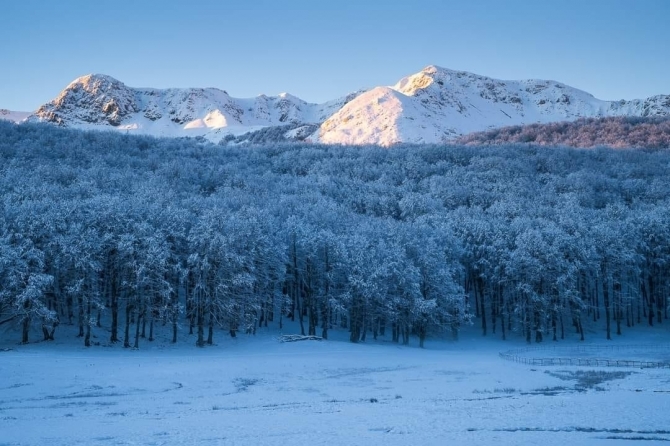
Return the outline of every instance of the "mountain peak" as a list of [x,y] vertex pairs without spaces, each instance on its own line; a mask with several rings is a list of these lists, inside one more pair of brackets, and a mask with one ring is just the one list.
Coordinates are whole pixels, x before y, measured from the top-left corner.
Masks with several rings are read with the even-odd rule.
[[435,82],[436,76],[443,77],[444,70],[434,65],[429,65],[419,72],[403,78],[391,88],[408,96],[414,96],[419,91],[427,88]]
[[133,92],[121,82],[110,76],[102,74],[88,74],[75,79],[53,100],[39,108],[35,113],[36,119],[66,126],[73,116],[78,120],[90,124],[108,124],[117,127],[126,116],[137,111],[137,106]]
[[278,98],[283,99],[296,101],[303,102],[303,100],[291,94],[286,92],[283,92],[278,95]]
[[421,73],[429,74],[430,75],[438,73],[446,73],[455,72],[457,71],[453,70],[435,65],[429,65],[427,66],[421,70]]
[[86,91],[94,93],[104,92],[113,89],[118,89],[125,88],[125,84],[110,76],[102,74],[89,74],[79,77],[74,80],[66,87],[64,91],[81,88]]
[[417,73],[408,76],[402,79],[392,88],[400,92],[409,96],[415,96],[428,89],[440,89],[453,82],[461,83],[465,82],[467,83],[477,79],[489,79],[489,78],[464,71],[453,70],[435,65],[429,65]]
[[72,83],[88,83],[97,81],[116,82],[121,82],[111,76],[105,74],[97,73],[90,73],[79,77],[75,79]]

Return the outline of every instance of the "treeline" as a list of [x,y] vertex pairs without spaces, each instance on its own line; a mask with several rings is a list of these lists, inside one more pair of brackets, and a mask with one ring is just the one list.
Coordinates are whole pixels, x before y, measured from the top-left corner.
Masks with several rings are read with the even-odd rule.
[[456,143],[470,145],[505,145],[521,143],[529,143],[550,146],[565,146],[581,148],[603,147],[620,148],[647,148],[651,149],[670,148],[670,118],[615,117],[605,118],[584,118],[569,122],[560,122],[544,124],[533,124],[521,126],[513,126],[465,135],[457,140]]
[[188,139],[157,139],[109,133],[69,131],[48,126],[0,124],[0,334],[22,341],[77,335],[89,346],[92,338],[138,348],[142,339],[153,340],[158,330],[167,330],[175,343],[181,330],[187,330],[198,347],[212,343],[222,328],[232,336],[296,320],[303,334],[327,337],[331,328],[348,329],[352,343],[382,337],[406,344],[416,335],[421,346],[430,335],[457,334],[462,324],[475,320],[485,334],[523,336],[528,342],[584,335],[587,319],[609,337],[637,324],[656,324],[666,320],[670,253],[669,153],[665,151],[556,149],[514,145],[503,149],[456,146],[341,147],[305,145],[227,148]]

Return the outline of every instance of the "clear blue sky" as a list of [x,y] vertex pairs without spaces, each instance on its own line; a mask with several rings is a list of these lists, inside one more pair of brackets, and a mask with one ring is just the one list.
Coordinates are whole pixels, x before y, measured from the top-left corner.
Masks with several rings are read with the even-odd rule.
[[394,84],[398,79],[431,64],[506,79],[536,78],[557,80],[582,89],[602,99],[627,99],[670,93],[670,0],[423,0],[419,1],[309,0],[215,0],[184,1],[12,0],[2,3],[0,14],[0,108],[30,111],[56,96],[73,78],[89,73],[107,73],[131,86],[174,87],[220,87],[237,98],[288,92],[313,102],[329,100],[358,89]]

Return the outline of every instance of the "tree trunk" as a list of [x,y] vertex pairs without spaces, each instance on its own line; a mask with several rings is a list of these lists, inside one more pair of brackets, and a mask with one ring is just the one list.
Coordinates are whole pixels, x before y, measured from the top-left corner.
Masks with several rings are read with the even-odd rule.
[[73,323],[73,319],[74,315],[73,310],[73,301],[72,297],[67,297],[66,300],[67,310],[68,324],[72,325]]
[[422,324],[421,324],[418,330],[419,340],[419,346],[420,348],[424,348],[424,342],[426,338],[426,333],[427,331],[424,325]]
[[533,317],[534,321],[535,341],[536,343],[540,343],[543,341],[543,337],[540,320],[540,315],[538,311],[534,311]]
[[86,330],[84,340],[84,345],[89,348],[91,344],[90,340],[91,336],[91,305],[90,298],[89,298],[87,303],[86,316]]
[[500,292],[500,288],[496,286],[495,298],[491,305],[491,322],[492,334],[496,334],[497,317],[499,312]]
[[524,311],[524,328],[526,336],[526,341],[529,345],[531,342],[531,334],[530,313],[529,311],[527,299],[526,300],[526,307]]
[[360,341],[365,343],[368,329],[368,320],[366,312],[364,312],[362,318],[362,324]]
[[615,300],[615,314],[617,329],[617,335],[621,335],[621,329],[622,309],[621,294],[620,290],[617,290],[614,296],[613,296]]
[[143,310],[138,310],[138,312],[136,322],[135,336],[133,349],[139,349],[139,341],[140,335],[141,323],[145,318],[144,311],[146,310],[141,309]]
[[124,348],[129,348],[130,346],[130,328],[131,314],[133,310],[133,305],[129,304],[126,304],[126,309],[125,314],[126,312],[124,335]]
[[[663,320],[663,310],[665,306],[666,308],[666,298],[661,295],[655,296],[656,306],[657,324],[661,324]],[[663,293],[658,293],[661,294]]]
[[148,341],[152,342],[153,340],[154,342],[154,319],[152,315],[150,322],[149,335]]
[[357,301],[357,298],[354,297],[354,301],[350,310],[350,316],[349,320],[350,330],[350,342],[357,343],[359,342],[361,333],[361,310],[360,305]]
[[329,275],[331,270],[328,247],[324,248],[324,249],[325,272],[324,295],[321,304],[321,325],[322,331],[321,336],[324,340],[328,338],[328,326],[330,322],[331,315],[330,314],[330,305],[329,301],[330,297],[330,282]]
[[147,319],[145,315],[142,319],[142,324],[140,337],[142,338],[146,338],[146,331]]
[[605,313],[606,325],[606,339],[611,341],[611,328],[610,305],[609,282],[607,278],[603,275],[602,286],[603,300]]
[[506,333],[504,316],[505,315],[501,316],[501,326],[502,336],[502,340],[506,340]]
[[208,345],[212,345],[213,343],[214,320],[214,315],[213,311],[210,311],[209,314],[208,332],[207,343]]
[[178,284],[172,297],[171,311],[172,323],[172,343],[177,343],[178,328],[179,308],[179,287]]
[[330,307],[328,303],[328,287],[326,284],[326,296],[323,301],[321,311],[322,311],[321,322],[321,330],[322,328],[321,337],[324,339],[328,339],[328,326],[330,318]]
[[482,324],[482,328],[483,336],[487,336],[487,331],[486,310],[485,306],[484,287],[483,279],[479,278],[475,281],[477,281],[477,285],[475,288],[475,293],[479,292],[479,300],[481,304],[481,312],[480,310]]
[[29,334],[31,319],[29,315],[30,314],[26,314],[22,322],[22,344],[27,344],[29,341]]
[[649,304],[648,313],[648,320],[649,326],[654,326],[654,287],[653,278],[651,274],[649,274],[648,281],[649,286],[648,295],[648,306]]
[[77,337],[82,337],[85,335],[84,330],[84,309],[83,298],[79,297],[77,300],[78,304],[78,315],[79,333]]
[[553,341],[557,341],[557,323],[555,311],[552,311],[552,317],[551,319],[553,335]]
[[296,312],[298,313],[299,323],[302,337],[303,335],[304,337],[305,333],[304,320],[303,311],[301,307],[301,304],[297,297],[299,293],[299,291],[297,287],[296,287],[294,291],[296,294],[295,300],[296,304]]
[[197,314],[197,337],[196,346],[200,347],[204,347],[205,343],[204,338],[204,319],[203,310],[199,304],[196,310]]
[[316,336],[316,328],[318,321],[316,308],[314,308],[314,304],[312,301],[308,309],[309,318],[308,323],[308,334],[311,336]]
[[409,345],[410,337],[410,330],[408,325],[405,325],[405,326],[402,333],[403,335],[403,345]]
[[111,289],[111,329],[110,342],[114,343],[118,341],[118,312],[119,308],[118,301],[118,297],[116,291],[116,281],[112,278]]

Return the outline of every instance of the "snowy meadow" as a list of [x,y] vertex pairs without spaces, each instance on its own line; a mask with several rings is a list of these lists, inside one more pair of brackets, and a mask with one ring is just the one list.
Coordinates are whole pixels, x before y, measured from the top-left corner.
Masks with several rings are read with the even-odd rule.
[[[523,346],[523,342],[482,339],[479,333],[464,334],[458,342],[432,340],[422,349],[385,342],[349,343],[347,332],[334,333],[336,340],[278,343],[276,333],[260,332],[254,337],[224,338],[218,346],[194,350],[185,339],[178,347],[160,339],[148,349],[135,351],[116,347],[88,349],[72,342],[37,343],[0,353],[0,405],[1,445],[102,445],[247,444],[270,445],[288,442],[299,444],[441,445],[446,444],[592,445],[607,444],[653,444],[670,439],[667,411],[670,388],[669,369],[576,367],[535,367],[506,361],[497,356],[501,349]],[[665,329],[666,349],[650,348],[645,357],[670,360],[669,332]],[[626,341],[651,341],[646,336],[626,337]],[[588,346],[600,346],[604,341],[595,341]]]
[[[364,147],[296,145],[222,147],[198,139],[163,139],[0,122],[0,444],[275,444],[288,441],[298,444],[592,444],[670,441],[667,417],[670,361],[668,311],[670,268],[670,153],[663,150],[578,149],[517,145],[493,147],[431,146]],[[578,358],[655,362],[660,367],[573,365]],[[499,353],[514,350],[517,357],[566,359],[561,365],[544,366],[506,360]],[[287,333],[314,339],[279,343]]]

